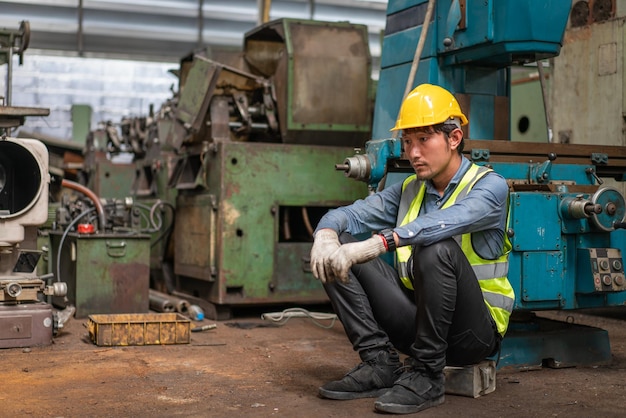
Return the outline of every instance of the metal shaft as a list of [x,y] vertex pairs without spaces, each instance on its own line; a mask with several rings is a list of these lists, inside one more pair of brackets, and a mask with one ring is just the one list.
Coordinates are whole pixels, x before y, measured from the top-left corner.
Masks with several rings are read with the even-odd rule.
[[150,309],[159,312],[174,312],[175,309],[173,303],[169,299],[169,295],[150,289],[149,292],[149,305]]
[[150,289],[150,300],[152,300],[153,293],[156,296],[168,301],[174,308],[169,312],[175,311],[183,314],[187,313],[190,305],[189,301],[180,297],[175,296],[156,291],[157,290]]

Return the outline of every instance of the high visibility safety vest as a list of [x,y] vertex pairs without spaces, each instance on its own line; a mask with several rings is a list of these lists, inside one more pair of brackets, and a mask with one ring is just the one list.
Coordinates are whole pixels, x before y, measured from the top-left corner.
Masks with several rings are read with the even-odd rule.
[[[507,278],[508,270],[508,255],[512,247],[506,235],[501,256],[494,260],[483,259],[475,251],[472,244],[472,234],[468,233],[454,237],[461,247],[476,275],[486,304],[497,326],[498,331],[503,337],[507,329],[515,298],[514,291]],[[424,182],[417,180],[416,175],[413,175],[404,180],[397,221],[398,226],[406,225],[417,218],[425,195],[426,186]],[[464,198],[478,180],[492,170],[486,167],[472,164],[441,209],[451,206],[458,200]],[[412,246],[403,246],[396,249],[397,266],[401,281],[408,289],[413,289],[407,264],[412,252]]]

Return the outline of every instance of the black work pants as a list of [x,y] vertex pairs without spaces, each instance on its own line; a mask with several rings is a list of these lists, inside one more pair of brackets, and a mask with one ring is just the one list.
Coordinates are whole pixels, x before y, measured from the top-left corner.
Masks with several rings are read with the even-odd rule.
[[[476,277],[466,257],[454,239],[448,239],[425,247],[414,247],[409,265],[413,276],[413,290],[406,288],[399,279],[397,271],[385,261],[379,258],[366,263],[354,265],[351,269],[348,283],[327,282],[324,286],[335,312],[342,323],[349,339],[364,361],[370,352],[392,347],[412,357],[431,372],[439,372],[447,365],[465,365],[477,363],[497,351],[500,340],[493,320],[485,303]],[[339,238],[342,243],[352,242],[357,239],[344,232]]]

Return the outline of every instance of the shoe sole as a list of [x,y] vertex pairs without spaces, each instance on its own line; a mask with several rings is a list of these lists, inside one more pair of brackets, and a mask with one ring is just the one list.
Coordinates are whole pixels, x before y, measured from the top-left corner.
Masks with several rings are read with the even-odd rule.
[[435,399],[429,400],[419,405],[406,405],[390,403],[386,403],[378,401],[374,402],[374,407],[376,411],[395,414],[407,414],[419,412],[426,409],[442,404],[445,400],[445,395]]
[[360,392],[346,392],[332,391],[321,388],[319,388],[318,391],[319,396],[323,398],[335,400],[349,400],[365,398],[376,398],[381,396],[391,388],[384,388],[370,391]]

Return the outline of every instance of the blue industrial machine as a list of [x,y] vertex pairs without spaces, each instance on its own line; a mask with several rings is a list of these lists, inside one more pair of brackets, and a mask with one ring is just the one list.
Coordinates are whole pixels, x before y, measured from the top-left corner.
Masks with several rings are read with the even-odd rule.
[[380,189],[413,173],[407,161],[402,158],[400,143],[388,130],[394,125],[403,97],[402,92],[422,83],[437,84],[453,92],[471,123],[465,127],[465,155],[478,164],[489,165],[506,178],[510,186],[510,222],[508,232],[513,248],[510,258],[509,278],[516,294],[515,310],[502,349],[499,367],[535,368],[544,365],[555,367],[606,363],[611,360],[608,335],[604,330],[549,320],[536,315],[536,311],[610,307],[626,304],[626,283],[622,256],[626,251],[625,199],[617,188],[604,185],[610,179],[626,181],[626,149],[616,146],[521,143],[509,141],[510,67],[559,55],[571,5],[571,0],[486,1],[477,0],[389,0],[374,117],[373,136],[364,149],[335,167],[350,177],[367,182],[370,190]]

